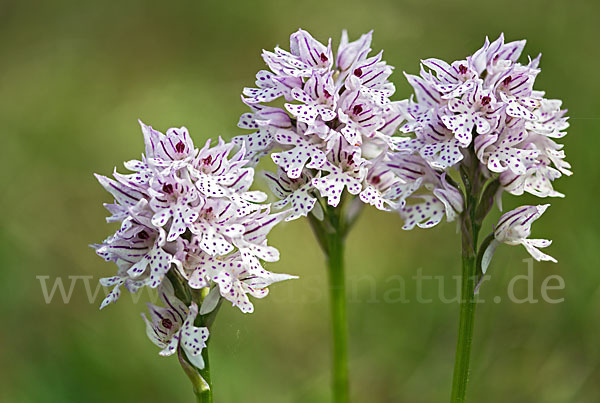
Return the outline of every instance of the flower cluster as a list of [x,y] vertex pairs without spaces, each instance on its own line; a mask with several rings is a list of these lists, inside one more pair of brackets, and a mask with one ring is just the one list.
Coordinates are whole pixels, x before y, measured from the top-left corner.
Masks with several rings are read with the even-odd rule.
[[[405,75],[414,90],[416,98],[409,100],[400,131],[410,136],[398,149],[398,153],[418,156],[437,172],[445,172],[464,163],[477,165],[477,172],[486,180],[499,182],[499,197],[504,190],[513,195],[520,195],[526,192],[539,197],[564,197],[551,186],[553,181],[563,175],[571,175],[570,166],[564,159],[565,155],[561,145],[552,140],[562,138],[568,125],[560,100],[545,99],[543,92],[532,89],[538,72],[539,56],[525,64],[517,63],[526,41],[505,43],[502,35],[497,40],[491,43],[486,39],[484,46],[466,59],[449,63],[433,58],[422,60],[420,75]],[[402,217],[411,221],[416,207],[409,203],[399,211]],[[446,192],[455,187],[432,185],[433,193]],[[462,211],[457,198],[456,211]],[[542,258],[540,254],[532,253],[535,258]]]
[[[259,298],[266,296],[269,284],[294,277],[288,275],[272,273],[263,268],[262,261],[273,262],[279,259],[278,250],[267,244],[267,233],[286,217],[286,213],[270,213],[270,205],[262,203],[266,198],[265,193],[249,190],[254,178],[254,169],[247,167],[244,147],[230,157],[234,145],[220,139],[217,145],[211,147],[210,140],[200,149],[195,148],[186,128],[170,128],[165,135],[140,122],[145,140],[145,153],[140,160],[127,161],[124,166],[133,173],[125,174],[113,173],[114,179],[97,175],[99,182],[114,198],[114,203],[105,205],[111,214],[107,221],[120,223],[119,229],[101,244],[93,245],[98,255],[117,264],[118,270],[115,276],[101,279],[102,285],[113,288],[102,303],[101,308],[117,300],[122,286],[131,292],[136,292],[142,287],[160,288],[160,295],[167,308],[150,307],[152,321],[148,331],[151,339],[171,352],[172,342],[179,331],[195,333],[192,323],[199,309],[201,314],[207,314],[215,307],[221,297],[229,301],[243,312],[252,312],[254,308],[247,295]],[[174,301],[175,297],[165,278],[169,271],[189,289],[211,288],[200,308],[193,303],[188,307]],[[195,357],[200,347],[194,345],[191,355]],[[186,337],[180,337],[184,350]],[[201,329],[203,339],[208,334]]]
[[396,209],[403,206],[405,196],[414,185],[405,181],[390,153],[404,139],[392,137],[403,119],[406,101],[392,102],[389,98],[396,90],[388,78],[394,69],[382,60],[382,52],[370,57],[372,33],[363,34],[357,41],[349,42],[347,34],[344,30],[336,55],[332,52],[331,40],[325,45],[316,40],[307,31],[299,30],[290,36],[290,52],[277,47],[274,52],[263,51],[263,59],[271,71],[263,70],[257,73],[256,88],[244,88],[242,100],[252,111],[241,116],[238,126],[254,132],[233,139],[248,150],[250,162],[256,164],[261,157],[270,154],[278,170],[265,174],[274,193],[281,199],[275,206],[280,208],[288,205],[292,212],[286,220],[305,216],[312,211],[317,217],[323,213],[316,197],[326,198],[329,205],[337,207],[345,191],[382,210]]
[[115,197],[115,202],[105,206],[113,215],[106,220],[122,222],[117,232],[95,247],[98,254],[107,260],[116,262],[119,268],[117,275],[103,280],[103,285],[115,287],[103,302],[102,307],[118,298],[121,284],[134,293],[142,286],[158,287],[168,270],[175,268],[191,288],[197,289],[216,285],[222,297],[230,301],[244,312],[251,312],[253,308],[246,294],[258,297],[265,296],[267,285],[291,277],[267,272],[261,265],[261,260],[271,262],[279,260],[279,252],[267,244],[266,236],[271,229],[285,217],[285,213],[271,214],[269,204],[261,204],[266,198],[265,193],[248,190],[253,182],[254,170],[246,166],[245,152],[243,148],[232,157],[228,157],[234,145],[220,140],[216,146],[210,147],[210,140],[199,150],[195,148],[186,128],[170,128],[165,135],[141,123],[147,152],[141,161],[134,160],[124,163],[127,168],[135,173],[125,175],[115,172],[112,179],[97,174],[98,181]]

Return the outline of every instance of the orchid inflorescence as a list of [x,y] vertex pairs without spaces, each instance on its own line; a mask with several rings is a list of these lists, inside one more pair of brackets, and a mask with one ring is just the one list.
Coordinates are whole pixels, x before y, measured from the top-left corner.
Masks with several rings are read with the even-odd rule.
[[[258,298],[267,296],[269,284],[294,277],[288,275],[272,273],[263,268],[261,261],[273,262],[279,259],[278,250],[267,244],[267,234],[288,213],[270,213],[270,204],[265,204],[266,193],[250,190],[254,175],[254,168],[247,167],[244,147],[229,157],[234,145],[221,140],[213,147],[209,139],[201,150],[195,148],[186,128],[171,128],[164,134],[140,122],[145,140],[145,153],[140,160],[127,161],[124,166],[134,173],[126,174],[113,173],[114,179],[96,175],[102,186],[114,196],[114,203],[105,205],[111,214],[107,222],[120,222],[120,228],[101,244],[93,245],[98,255],[118,265],[117,275],[100,280],[104,286],[114,287],[102,303],[101,309],[118,299],[121,286],[134,293],[143,287],[158,288],[163,307],[149,306],[151,320],[146,320],[150,339],[164,349],[162,355],[172,355],[180,344],[191,362],[201,369],[203,365],[200,353],[208,336],[208,329],[194,327],[197,314],[206,315],[215,309],[222,297],[244,312],[254,311],[248,295]],[[195,290],[206,290],[201,301],[191,297]],[[182,287],[182,295],[176,295],[174,290]]]
[[[234,142],[247,148],[255,164],[265,155],[270,155],[277,168],[276,172],[264,172],[272,191],[281,200],[274,206],[282,208],[288,204],[292,212],[286,220],[292,220],[311,213],[320,218],[323,214],[323,205],[316,201],[320,195],[332,207],[337,207],[346,190],[350,195],[359,195],[359,199],[382,210],[397,208],[410,188],[402,178],[404,169],[392,159],[389,153],[398,139],[392,136],[401,122],[402,106],[405,102],[393,102],[388,98],[395,93],[395,87],[388,79],[394,69],[382,60],[382,52],[370,57],[372,33],[363,34],[357,41],[349,42],[347,34],[344,30],[336,55],[332,50],[331,40],[325,45],[316,40],[306,31],[300,30],[291,35],[289,52],[278,47],[273,52],[263,51],[263,59],[271,71],[262,70],[257,73],[256,88],[244,88],[242,100],[252,111],[241,116],[238,126],[254,132],[234,138]],[[283,106],[276,106],[281,97],[285,101]]]

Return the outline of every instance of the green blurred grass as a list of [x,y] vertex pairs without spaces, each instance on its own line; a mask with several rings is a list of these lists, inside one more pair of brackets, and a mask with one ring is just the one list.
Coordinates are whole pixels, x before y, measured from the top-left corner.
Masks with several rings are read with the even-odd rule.
[[[591,403],[600,401],[600,353],[598,345],[600,298],[598,194],[600,110],[598,1],[570,1],[444,2],[440,1],[252,2],[80,2],[69,0],[23,2],[4,0],[0,5],[0,111],[2,133],[2,204],[0,292],[0,401],[10,403],[35,402],[190,401],[190,389],[175,360],[159,358],[155,347],[145,337],[138,306],[124,300],[100,313],[78,286],[72,304],[44,304],[36,275],[110,275],[115,268],[98,259],[86,244],[101,240],[110,232],[101,203],[109,199],[94,179],[91,172],[110,173],[112,167],[139,156],[143,145],[136,118],[162,129],[177,125],[187,125],[197,144],[210,137],[237,135],[237,117],[246,109],[238,98],[242,87],[253,83],[253,74],[262,67],[260,49],[287,44],[288,35],[301,26],[323,40],[347,28],[353,37],[375,28],[374,49],[385,48],[385,59],[396,68],[397,100],[410,94],[401,72],[418,72],[418,59],[433,56],[453,60],[477,50],[486,35],[493,37],[504,31],[509,40],[528,38],[526,54],[544,53],[537,88],[546,90],[549,97],[562,98],[572,118],[565,149],[576,174],[556,184],[568,198],[557,200],[535,227],[536,233],[556,240],[550,251],[560,264],[535,264],[536,289],[547,274],[560,274],[566,281],[564,304],[482,304],[478,309],[470,392],[471,402]],[[453,223],[426,231],[402,232],[399,218],[369,210],[361,219],[348,241],[348,279],[355,284],[350,304],[352,391],[356,401],[425,403],[447,401],[454,352],[457,308],[454,304],[382,303],[380,296],[393,285],[388,278],[400,274],[407,280],[407,298],[415,300],[410,278],[421,267],[424,275],[452,276],[459,272],[458,241]],[[217,402],[328,402],[328,365],[329,339],[325,276],[321,255],[305,222],[299,221],[276,228],[270,241],[281,250],[282,258],[272,270],[299,274],[302,279],[273,287],[271,297],[256,303],[256,313],[247,317],[229,307],[223,308],[213,332],[211,350]],[[502,248],[492,266],[494,278],[482,291],[483,299],[505,294],[511,277],[526,270],[524,249]],[[507,208],[535,200],[504,197]],[[437,286],[434,282],[425,288],[424,295],[435,295]],[[379,300],[370,298],[373,280]]]

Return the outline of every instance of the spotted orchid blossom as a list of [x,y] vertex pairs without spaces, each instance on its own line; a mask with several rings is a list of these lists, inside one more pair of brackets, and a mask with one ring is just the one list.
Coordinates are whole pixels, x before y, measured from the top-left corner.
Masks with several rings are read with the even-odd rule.
[[257,131],[242,137],[234,138],[234,143],[243,144],[246,150],[246,157],[249,161],[249,166],[256,166],[261,158],[268,154],[275,146],[274,135],[279,129],[292,129],[292,122],[290,117],[286,111],[280,108],[276,108],[262,105],[258,103],[250,103],[247,99],[246,102],[250,107],[253,113],[245,113],[239,118],[238,127],[245,129]]
[[550,261],[556,263],[556,259],[540,251],[539,248],[544,248],[551,245],[552,241],[544,239],[529,239],[531,232],[531,227],[534,221],[541,217],[541,216],[551,204],[531,206],[522,206],[510,211],[501,216],[495,228],[494,235],[494,240],[492,240],[483,255],[482,268],[483,273],[485,273],[495,250],[499,244],[503,243],[509,245],[523,245],[529,254],[537,261]]
[[236,252],[223,258],[217,258],[200,254],[194,254],[193,248],[184,263],[189,279],[189,283],[192,288],[200,288],[215,283],[200,311],[201,314],[208,314],[215,308],[220,297],[230,302],[244,313],[250,313],[254,311],[254,307],[247,295],[257,298],[264,298],[268,293],[268,288],[271,284],[285,280],[292,279],[297,277],[284,274],[274,273],[267,271],[249,256],[241,252]]
[[449,181],[449,176],[444,172],[439,172],[433,168],[419,155],[397,152],[399,153],[390,153],[390,162],[386,165],[393,170],[404,183],[402,187],[403,191],[401,202],[395,207],[404,221],[403,229],[408,230],[412,229],[416,226],[422,228],[430,228],[436,225],[445,218],[449,222],[454,221],[463,210],[463,194],[453,185]]
[[[394,102],[389,99],[395,91],[394,85],[387,80],[394,69],[384,62],[380,53],[370,57],[372,32],[363,35],[357,40],[350,43],[347,32],[343,31],[340,45],[334,55],[330,40],[324,45],[302,29],[290,36],[290,52],[277,47],[274,52],[263,51],[263,58],[270,71],[260,71],[257,75],[257,88],[244,88],[242,100],[253,111],[242,115],[237,126],[254,132],[234,138],[233,142],[246,148],[252,165],[256,165],[261,157],[269,154],[277,167],[277,173],[265,173],[274,194],[282,200],[274,206],[293,210],[287,220],[305,216],[314,211],[317,217],[322,217],[322,203],[317,199],[322,198],[331,206],[337,206],[345,194],[355,195],[365,202],[383,210],[394,204],[401,180],[389,169],[382,182],[378,173],[387,170],[381,165],[397,140],[393,135],[404,119],[401,115],[405,113],[404,102]],[[273,102],[284,99],[284,107],[279,107]]]
[[[186,128],[170,129],[164,134],[140,122],[147,151],[140,161],[134,160],[125,165],[135,173],[124,175],[114,172],[114,179],[96,175],[101,184],[114,198],[114,203],[105,206],[113,215],[107,220],[121,222],[121,227],[101,244],[93,245],[98,255],[118,265],[117,275],[100,280],[104,286],[113,288],[101,305],[101,309],[118,299],[122,286],[134,293],[143,287],[158,288],[170,271],[186,281],[189,288],[209,288],[217,285],[216,278],[220,278],[219,266],[211,270],[210,275],[200,282],[194,272],[202,269],[198,262],[204,262],[208,267],[211,259],[225,259],[234,253],[242,256],[242,271],[261,273],[263,261],[274,262],[279,259],[278,251],[267,244],[266,235],[271,228],[284,219],[287,213],[271,214],[269,205],[262,203],[266,197],[265,193],[251,190],[255,170],[247,165],[244,146],[230,157],[234,145],[220,140],[214,147],[209,140],[201,149],[195,148]],[[256,282],[264,286],[293,276],[276,276],[271,273],[269,278]],[[244,296],[239,296],[231,302],[245,312],[252,312],[252,304],[247,302],[243,307],[235,302],[248,299]],[[265,291],[255,285],[255,289],[241,288],[243,293],[258,294]],[[193,271],[187,264],[194,261]],[[226,298],[230,295],[224,292],[222,297]]]
[[165,135],[145,125],[140,121],[145,140],[146,158],[148,165],[158,168],[167,168],[174,171],[179,169],[191,163],[197,152],[186,128],[172,128],[167,131]]
[[390,211],[398,209],[405,203],[406,197],[414,192],[420,186],[420,181],[408,182],[402,179],[397,171],[397,166],[383,155],[378,163],[368,172],[366,181],[367,185],[365,189],[361,191],[359,197],[364,203],[374,205],[378,210]]
[[[287,212],[271,214],[268,208],[242,217],[230,214],[233,210],[232,203],[222,202],[220,206],[216,203],[210,214],[201,219],[192,233],[203,234],[192,238],[191,242],[183,241],[185,253],[181,260],[181,272],[191,289],[200,289],[214,285],[211,293],[218,302],[219,289],[221,296],[245,313],[253,313],[254,307],[246,295],[247,294],[257,297],[262,297],[268,294],[267,286],[276,282],[298,277],[282,274],[273,273],[264,269],[261,262],[274,262],[279,260],[279,253],[277,249],[267,244],[267,236],[270,230],[287,216]],[[204,315],[212,310],[202,305],[201,311]]]
[[323,210],[316,197],[311,191],[313,187],[312,182],[312,178],[305,170],[299,178],[289,178],[279,166],[276,173],[266,171],[262,173],[272,193],[281,200],[273,204],[275,208],[282,209],[289,204],[288,210],[290,213],[284,220],[290,221],[306,215],[310,212],[320,219],[323,217]]
[[193,301],[189,308],[176,297],[172,286],[169,280],[164,280],[159,289],[159,297],[164,305],[163,307],[148,303],[150,318],[149,320],[144,313],[142,316],[146,324],[146,334],[152,342],[162,349],[159,354],[163,356],[169,356],[173,354],[180,348],[184,351],[188,360],[198,369],[204,369],[205,365],[201,352],[206,346],[206,342],[209,336],[209,331],[207,327],[197,327],[193,325],[198,313],[198,305]]
[[533,258],[539,261],[545,260],[557,263],[554,258],[541,252],[538,248],[544,248],[551,244],[551,240],[539,239],[528,239],[531,232],[531,224],[543,214],[550,205],[545,203],[545,205],[529,206],[523,206],[506,213],[501,217],[497,224],[494,232],[494,236],[497,241],[510,245],[515,245],[519,244],[523,245]]
[[[133,206],[127,207],[128,216],[123,219],[121,226],[116,233],[110,236],[101,244],[92,245],[98,255],[106,260],[115,262],[119,268],[116,276],[100,279],[101,284],[106,287],[113,287],[112,291],[108,294],[101,304],[101,309],[116,301],[120,295],[120,287],[124,285],[126,289],[133,293],[145,286],[156,288],[161,283],[173,260],[173,256],[164,250],[166,234],[162,228],[157,228],[151,224],[152,211],[148,208],[148,201],[142,198]],[[132,190],[108,178],[97,176],[101,183],[110,189],[120,189],[119,195],[132,194]],[[116,203],[112,207],[120,205]]]

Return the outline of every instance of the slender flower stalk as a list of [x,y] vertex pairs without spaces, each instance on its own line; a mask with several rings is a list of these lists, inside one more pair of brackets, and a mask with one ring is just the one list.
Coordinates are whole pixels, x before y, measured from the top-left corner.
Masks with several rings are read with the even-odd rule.
[[345,282],[344,253],[346,230],[342,221],[343,217],[336,208],[328,207],[324,209],[326,213],[323,220],[316,219],[313,215],[309,215],[310,224],[326,256],[329,284],[331,312],[333,357],[332,374],[332,382],[334,402],[349,402],[349,394],[348,355],[347,349],[348,341],[347,308]]
[[208,344],[203,354],[204,361],[206,366],[200,371],[200,375],[206,382],[208,386],[207,388],[196,393],[198,403],[213,403],[213,391],[211,379],[210,374],[210,366],[208,352]]
[[[197,398],[197,403],[213,403],[213,386],[210,371],[209,346],[210,341],[207,340],[206,345],[202,352],[202,356],[204,364],[204,367],[198,370],[200,376],[204,381],[200,388],[194,388],[194,392]],[[220,300],[218,304],[213,311],[207,314],[198,316],[196,322],[197,326],[203,326],[210,327],[220,307]],[[198,300],[202,304],[208,295],[208,288],[203,288],[199,294],[196,290],[193,293],[192,298]]]
[[455,360],[452,391],[451,402],[464,402],[469,372],[469,365],[473,334],[476,304],[475,287],[476,282],[475,277],[476,270],[475,259],[473,256],[468,256],[469,252],[463,250],[462,265],[461,299],[460,306],[460,316],[458,330],[458,337]]
[[222,301],[227,300],[246,314],[254,311],[248,295],[261,299],[267,295],[269,284],[296,277],[264,270],[263,262],[276,262],[280,253],[266,242],[271,229],[287,216],[288,212],[272,213],[270,204],[264,204],[267,194],[250,190],[254,176],[254,169],[247,166],[246,151],[243,146],[231,157],[230,152],[237,146],[220,139],[217,145],[211,147],[210,140],[200,149],[195,148],[186,128],[171,128],[164,134],[140,122],[145,142],[145,153],[140,160],[127,161],[124,166],[134,173],[126,174],[113,173],[114,179],[97,175],[99,182],[114,198],[114,203],[105,205],[111,214],[107,221],[120,223],[120,228],[102,243],[92,246],[98,255],[118,266],[117,275],[101,280],[102,285],[114,287],[101,305],[101,309],[118,300],[122,286],[133,294],[143,287],[158,289],[161,305],[148,304],[149,318],[142,314],[149,339],[161,349],[160,356],[177,355],[182,368],[191,381],[197,402],[213,402],[213,394],[208,353],[209,332]]
[[334,234],[329,241],[330,252],[328,256],[331,312],[332,318],[333,354],[333,387],[338,401],[345,402],[349,401],[349,390],[347,346],[347,320],[345,286],[345,277],[343,257],[344,249],[344,241]]
[[[477,282],[477,243],[481,224],[476,215],[479,197],[479,180],[472,181],[465,178],[464,186],[468,193],[465,199],[465,209],[461,215],[460,223],[462,236],[462,266],[460,312],[458,330],[458,336],[455,361],[451,402],[463,402],[466,392],[473,335],[476,304],[476,297],[475,290]],[[471,170],[469,177],[473,178],[476,174]]]
[[[263,50],[263,57],[270,70],[259,71],[256,76],[256,88],[244,88],[242,100],[252,111],[241,116],[238,126],[254,132],[233,139],[248,150],[253,165],[268,154],[277,166],[277,171],[264,173],[273,194],[281,200],[273,206],[291,211],[287,221],[307,216],[326,256],[330,283],[333,331],[333,400],[341,403],[349,401],[346,310],[343,257],[345,238],[362,205],[367,203],[387,212],[403,205],[407,189],[415,184],[406,184],[389,154],[398,138],[391,137],[402,121],[403,108],[408,101],[392,102],[389,98],[396,90],[388,79],[394,69],[382,60],[382,52],[370,57],[371,31],[352,43],[344,30],[337,52],[333,52],[331,38],[326,45],[316,40],[307,31],[299,30],[291,35],[289,52],[278,47],[272,52]],[[281,108],[280,98],[286,100]]]
[[[541,216],[549,205],[522,206],[503,215],[493,231],[478,245],[478,238],[485,219],[495,203],[500,210],[503,192],[518,196],[526,192],[539,197],[564,197],[553,188],[552,182],[561,176],[571,174],[562,146],[554,141],[565,136],[568,125],[560,100],[545,99],[543,92],[532,89],[538,72],[539,56],[524,65],[517,61],[525,45],[525,41],[504,43],[504,36],[491,43],[486,39],[484,46],[466,59],[450,63],[434,58],[422,60],[420,75],[405,75],[415,92],[415,98],[408,101],[400,131],[407,135],[404,142],[394,142],[395,151],[390,159],[396,161],[400,171],[405,170],[404,180],[416,184],[404,199],[408,202],[398,208],[406,230],[416,226],[426,228],[436,225],[446,216],[449,222],[458,217],[462,240],[462,279],[458,338],[451,397],[451,403],[465,403],[478,287],[489,265],[498,244],[523,245],[535,260],[557,261],[539,250],[552,242],[544,239],[529,239],[532,222]],[[453,180],[460,175],[462,185]]]

